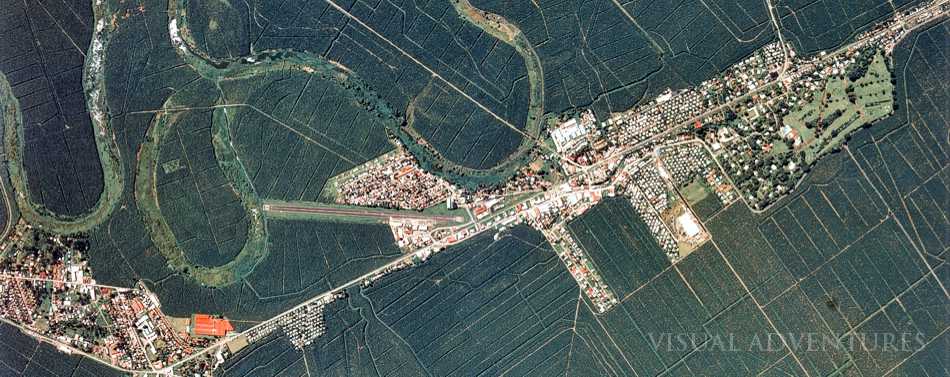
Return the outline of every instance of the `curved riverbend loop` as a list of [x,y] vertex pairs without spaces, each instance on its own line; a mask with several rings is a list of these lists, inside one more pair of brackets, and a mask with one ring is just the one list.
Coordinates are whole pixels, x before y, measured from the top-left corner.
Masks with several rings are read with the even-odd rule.
[[48,230],[61,233],[74,233],[87,231],[97,226],[110,216],[122,196],[124,181],[119,150],[110,127],[105,109],[104,57],[112,26],[105,22],[105,15],[109,13],[105,3],[93,5],[95,25],[92,39],[88,48],[83,74],[83,86],[85,91],[87,106],[94,130],[94,137],[104,181],[103,189],[99,198],[92,209],[83,215],[69,217],[57,215],[31,199],[28,187],[28,178],[23,165],[24,135],[22,116],[8,83],[0,83],[0,94],[6,107],[4,111],[5,123],[9,126],[4,129],[5,150],[8,154],[8,168],[15,195],[17,205],[23,218],[30,223]]
[[[233,110],[250,106],[242,103],[227,103],[222,94],[212,107],[192,107],[186,98],[189,93],[179,93],[167,99],[153,121],[140,148],[136,164],[135,201],[145,218],[146,228],[150,237],[171,268],[205,286],[224,287],[238,282],[253,271],[257,264],[269,254],[267,223],[262,211],[262,202],[233,145],[230,124]],[[249,217],[246,241],[235,258],[223,265],[210,267],[189,259],[162,213],[158,197],[157,180],[162,143],[175,127],[176,120],[187,111],[213,108],[211,134],[215,159],[237,195]],[[275,70],[297,70],[337,85],[363,109],[374,113],[387,124],[398,126],[403,120],[375,92],[343,66],[315,55],[290,51],[265,51],[250,57],[243,57],[227,60],[215,60],[197,51],[190,41],[181,13],[175,11],[175,2],[169,2],[169,14],[178,16],[169,23],[169,35],[180,57],[204,78],[219,89],[222,81],[251,79]]]

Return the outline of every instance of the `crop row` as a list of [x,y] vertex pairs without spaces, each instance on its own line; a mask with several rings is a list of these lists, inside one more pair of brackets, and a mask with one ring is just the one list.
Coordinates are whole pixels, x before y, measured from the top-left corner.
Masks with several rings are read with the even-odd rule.
[[31,200],[52,214],[64,217],[78,216],[90,210],[96,203],[103,189],[103,175],[97,152],[91,120],[87,111],[82,81],[84,57],[91,37],[92,11],[89,3],[74,7],[53,1],[23,2],[4,0],[0,5],[0,23],[5,31],[0,36],[0,70],[6,77],[19,104],[23,124],[8,127],[19,127],[19,142],[23,152],[19,156]]
[[620,298],[632,292],[665,269],[669,264],[664,252],[657,243],[652,233],[628,200],[623,197],[604,201],[570,223],[569,228],[571,233],[588,254],[605,281]]
[[[525,82],[525,65],[514,49],[463,20],[448,2],[409,3],[403,4],[324,1],[304,4],[254,2],[250,7],[233,7],[219,12],[212,9],[220,6],[193,1],[188,3],[189,23],[197,41],[206,41],[212,24],[230,34],[249,34],[238,38],[233,45],[215,46],[211,43],[207,52],[218,58],[232,56],[232,50],[244,50],[247,40],[255,50],[292,49],[314,54],[341,63],[379,91],[383,98],[401,112],[406,112],[417,97],[424,98],[429,81],[448,89],[449,104],[463,103],[469,111],[457,111],[458,107],[448,107],[439,102],[429,110],[433,114],[416,118],[423,137],[440,137],[430,142],[447,158],[454,163],[481,169],[493,167],[514,152],[522,136],[509,129],[509,125],[522,129],[526,121],[528,88]],[[471,137],[487,131],[494,132],[501,146],[479,141],[480,137]],[[244,22],[250,18],[257,22]]]

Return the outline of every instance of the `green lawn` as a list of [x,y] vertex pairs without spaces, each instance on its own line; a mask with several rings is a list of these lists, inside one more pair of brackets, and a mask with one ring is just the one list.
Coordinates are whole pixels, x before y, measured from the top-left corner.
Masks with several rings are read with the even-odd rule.
[[[821,92],[816,95],[812,101],[796,108],[783,118],[783,122],[799,132],[804,148],[806,163],[811,163],[841,144],[848,135],[862,126],[888,116],[893,111],[893,85],[891,81],[891,73],[882,54],[878,51],[870,63],[864,76],[853,82],[846,78],[829,78]],[[819,135],[814,128],[807,125],[823,119],[832,122]],[[849,97],[848,91],[853,91],[853,103]],[[836,118],[830,119],[835,113],[841,113]]]
[[705,182],[698,178],[692,181],[688,184],[680,189],[680,192],[684,199],[691,205],[698,203],[707,197],[711,192],[711,191]]

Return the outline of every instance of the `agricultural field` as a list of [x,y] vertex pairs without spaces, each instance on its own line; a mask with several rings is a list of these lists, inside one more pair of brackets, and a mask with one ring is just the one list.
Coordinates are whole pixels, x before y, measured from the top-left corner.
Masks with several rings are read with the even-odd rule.
[[520,145],[527,121],[527,107],[530,89],[524,61],[514,48],[498,40],[462,19],[448,2],[430,2],[426,4],[383,3],[375,5],[357,2],[315,1],[300,3],[276,3],[254,2],[248,6],[233,4],[220,11],[214,9],[225,5],[190,0],[184,10],[188,15],[189,28],[200,45],[212,28],[240,35],[226,46],[213,46],[206,52],[214,58],[226,58],[235,50],[291,49],[317,55],[342,64],[379,91],[383,98],[401,113],[412,115],[410,127],[452,163],[471,169],[489,169],[505,161]]
[[[942,253],[943,248],[934,249],[918,244],[914,235],[906,232],[913,223],[903,220],[902,209],[894,207],[881,195],[884,188],[863,174],[869,167],[860,166],[857,160],[840,152],[821,161],[803,185],[798,195],[759,218],[744,210],[731,208],[708,224],[715,242],[780,331],[784,333],[818,332],[819,336],[846,339],[864,333],[906,333],[920,336],[921,342],[930,343],[949,326],[950,322],[937,318],[947,318],[948,302],[931,267],[938,268],[927,255],[931,252]],[[794,351],[809,374],[820,374],[847,365],[864,375],[882,375],[912,355],[912,350],[836,349],[827,352]],[[757,234],[730,234],[728,229],[743,229],[750,225],[758,229]],[[876,147],[873,143],[860,148]]]
[[724,207],[722,201],[718,196],[713,188],[704,180],[696,178],[685,186],[680,188],[679,192],[683,197],[696,215],[701,220],[705,220],[711,217]]
[[[165,9],[166,4],[147,2],[143,13],[136,3],[114,4],[124,16],[107,49],[107,101],[126,177],[133,177],[140,167],[137,158],[149,135],[148,130],[165,118],[173,131],[157,149],[161,152],[155,166],[159,205],[175,238],[201,260],[201,249],[189,243],[188,232],[194,232],[196,239],[235,238],[228,243],[220,242],[210,248],[217,260],[207,260],[208,266],[228,262],[245,243],[240,232],[226,232],[214,216],[226,208],[244,211],[235,195],[249,188],[253,193],[281,198],[316,199],[326,178],[335,172],[391,149],[382,127],[368,127],[371,122],[384,122],[366,111],[357,111],[350,98],[317,75],[302,75],[300,68],[274,69],[250,81],[240,70],[236,78],[222,81],[218,87],[183,62],[167,38],[168,29],[148,27],[167,23],[166,13],[146,9]],[[239,283],[213,289],[196,283],[189,268],[173,271],[149,230],[157,226],[150,211],[135,199],[142,187],[135,187],[136,180],[128,178],[118,207],[103,225],[90,232],[90,260],[99,282],[127,286],[144,279],[162,300],[165,313],[187,316],[195,312],[222,313],[236,320],[259,320],[275,314],[319,292],[400,256],[386,227],[308,222],[275,221],[267,224],[268,246],[259,250],[261,268],[251,271],[255,265],[237,266],[236,275],[245,277]],[[266,145],[294,147],[295,157],[305,157],[296,165],[270,171],[273,165],[252,165],[254,154],[241,155],[241,147],[265,145],[255,139],[250,126],[236,130],[241,122],[260,122],[257,130],[270,132],[275,136]],[[247,168],[253,185],[238,182],[233,190],[222,178],[235,183],[218,156],[229,151],[211,146],[216,119],[227,125],[241,161]],[[188,206],[183,197],[195,203],[209,202],[222,203],[195,214],[212,218],[210,224],[192,223],[175,212]],[[332,105],[339,110],[332,120],[303,111]],[[267,162],[285,166],[288,156],[284,150]],[[201,108],[223,102],[228,107],[214,112]],[[305,256],[323,259],[319,264],[301,260]],[[322,148],[307,140],[319,140],[332,148]],[[224,219],[239,219],[240,211],[236,216],[219,214]],[[289,272],[303,266],[314,270]],[[310,178],[315,182],[313,188],[305,189]],[[285,276],[272,273],[287,268]],[[354,162],[347,163],[330,150]],[[347,245],[376,246],[355,248]],[[301,233],[313,238],[300,239]],[[158,111],[167,105],[170,111]]]
[[189,19],[200,20],[200,22],[190,22],[190,30],[194,41],[199,48],[212,56],[222,58],[232,58],[250,55],[251,51],[248,30],[253,22],[248,15],[248,6],[242,3],[227,1],[213,1],[185,0],[187,12]]
[[648,1],[624,2],[624,7],[637,22],[637,27],[646,32],[650,40],[662,49],[664,61],[670,66],[671,73],[679,77],[686,83],[694,85],[714,76],[735,62],[739,61],[774,39],[774,33],[765,2],[742,0],[693,2],[684,1],[653,0]]
[[379,267],[400,256],[401,252],[395,245],[388,227],[380,225],[346,224],[306,221],[281,221],[268,222],[271,253],[246,280],[260,299],[267,300],[271,298],[291,296],[307,297],[343,284],[364,273]]
[[539,2],[536,7],[532,2],[515,2],[492,0],[471,1],[475,7],[501,15],[520,28],[540,58],[543,73],[544,101],[545,111],[557,113],[574,108],[592,105],[598,113],[603,114],[609,111],[621,111],[636,103],[649,89],[648,78],[654,74],[661,76],[669,73],[659,58],[657,46],[642,32],[638,31],[614,4],[606,0],[591,2],[582,6],[579,2]]
[[[613,359],[608,366],[598,355],[604,343],[591,344],[584,338],[590,331],[599,331],[588,306],[581,300],[579,290],[541,235],[524,227],[516,227],[496,241],[485,235],[436,255],[425,264],[411,270],[397,272],[367,288],[351,288],[345,300],[331,304],[326,309],[327,333],[305,349],[306,365],[311,375],[334,375],[346,372],[359,374],[412,376],[423,375],[543,375],[552,373],[574,375],[603,374],[620,366]],[[290,365],[295,362],[293,356],[277,357],[281,350],[255,351],[239,353],[240,359],[279,360],[274,364]],[[576,320],[586,333],[572,332],[571,325]]]
[[122,376],[123,374],[96,361],[77,355],[65,355],[47,343],[43,343],[21,332],[15,327],[5,323],[0,323],[0,375],[14,377],[48,376],[53,377],[97,377]]
[[114,32],[105,53],[108,63],[104,69],[105,80],[110,83],[104,93],[110,114],[110,127],[115,130],[116,145],[120,156],[120,171],[126,176],[117,208],[101,225],[90,232],[91,241],[90,260],[98,281],[113,285],[130,286],[138,279],[159,281],[172,275],[166,260],[151,241],[143,220],[144,214],[134,200],[134,175],[137,163],[136,158],[146,134],[156,117],[152,112],[160,109],[168,97],[207,83],[200,80],[198,74],[178,58],[163,28],[149,28],[148,25],[161,25],[168,21],[162,12],[139,12],[135,3],[113,4],[119,12],[128,15]]
[[[855,161],[840,153],[820,161],[797,195],[769,212],[758,216],[736,201],[707,223],[713,239],[676,264],[647,274],[643,283],[623,296],[621,304],[602,315],[593,315],[588,304],[571,293],[576,287],[539,236],[518,227],[494,243],[486,236],[450,249],[417,268],[386,277],[369,288],[351,291],[346,303],[333,303],[327,313],[329,333],[308,349],[305,366],[311,373],[328,374],[344,370],[364,370],[377,375],[418,375],[487,374],[546,375],[568,371],[568,375],[758,375],[824,375],[840,369],[878,376],[896,367],[909,371],[938,368],[941,362],[933,359],[948,326],[948,306],[937,279],[945,273],[932,274],[871,182],[864,177]],[[778,334],[809,334],[836,339],[883,332],[919,333],[927,347],[923,353],[874,349],[811,349],[782,343]],[[577,235],[576,227],[603,229],[590,219],[620,214],[604,212],[617,206],[609,200],[570,226]],[[297,369],[300,356],[272,350],[255,356]],[[544,330],[530,330],[534,324],[504,319],[531,317],[537,313],[541,323],[566,316]],[[512,338],[529,343],[512,349],[498,343]],[[635,234],[630,228],[616,231],[612,238]],[[535,346],[538,337],[546,339],[542,346]],[[857,140],[871,130],[861,130]],[[539,309],[533,302],[548,305]]]
[[[105,96],[125,184],[111,216],[90,230],[90,262],[100,283],[129,286],[141,280],[160,297],[165,314],[183,317],[202,311],[227,316],[239,331],[401,257],[387,225],[266,217],[257,210],[264,201],[320,201],[330,178],[394,149],[386,134],[406,124],[452,164],[484,172],[503,165],[525,145],[540,84],[546,114],[592,104],[599,112],[621,110],[660,90],[702,81],[775,37],[767,7],[775,3],[783,30],[802,52],[849,37],[908,2],[893,1],[884,8],[853,3],[772,1],[668,4],[660,1],[564,3],[473,0],[473,5],[500,14],[520,29],[541,65],[526,61],[524,45],[511,46],[459,16],[450,2],[215,2],[176,0],[188,15],[189,32],[216,72],[202,71],[169,41],[167,1],[111,1],[117,11],[107,55]],[[596,314],[543,235],[524,226],[479,236],[434,255],[423,264],[395,272],[368,285],[349,287],[344,297],[326,306],[327,333],[302,350],[295,350],[280,331],[242,351],[219,371],[224,375],[639,375],[827,375],[837,372],[872,375],[940,370],[950,324],[946,255],[950,222],[944,213],[949,185],[946,106],[950,96],[945,74],[950,23],[944,21],[904,41],[895,51],[897,114],[871,128],[856,131],[842,151],[829,151],[792,195],[759,214],[738,202],[725,206],[701,183],[683,188],[712,238],[672,266],[626,198],[607,199],[567,226],[621,302],[606,313]],[[31,181],[53,191],[31,191],[35,200],[56,215],[80,215],[97,202],[103,187],[95,136],[84,108],[79,54],[89,38],[89,10],[68,3],[76,13],[33,12],[56,2],[47,0],[0,6],[0,20],[35,35],[22,46],[0,38],[0,68],[24,112],[25,166],[56,165]],[[112,375],[111,371],[80,357],[68,357],[0,323],[0,375]],[[868,349],[813,350],[777,342],[778,334],[814,334],[835,339],[892,332],[914,334],[924,351]],[[830,86],[827,97],[842,98],[853,83],[860,106],[841,117],[882,115],[891,80],[878,76]],[[69,152],[31,159],[31,144]],[[194,278],[217,268],[231,274],[212,281]],[[306,60],[335,66],[331,74],[300,62]],[[828,19],[848,19],[837,28],[820,28]],[[868,71],[879,73],[885,60],[876,57]],[[292,48],[298,52],[256,52]],[[233,59],[254,51],[253,59]]]
[[268,247],[266,255],[240,283],[218,288],[203,287],[186,276],[171,275],[150,285],[162,301],[163,311],[169,315],[186,317],[195,312],[219,313],[237,321],[234,325],[240,330],[254,323],[271,317],[310,297],[347,282],[401,256],[387,227],[382,225],[344,224],[310,221],[268,220]]
[[[940,49],[950,37],[950,23],[944,21],[908,38],[894,52],[894,63],[897,74],[897,107],[896,114],[877,125],[851,149],[851,153],[876,188],[883,201],[895,214],[914,244],[941,260],[950,242],[946,231],[948,223],[943,211],[950,182],[946,167],[950,150],[946,136],[950,127],[942,104],[950,100],[950,91],[941,68],[950,62]],[[942,262],[934,259],[933,266]]]
[[266,199],[317,201],[330,178],[394,149],[385,136],[386,121],[363,108],[351,94],[334,82],[320,79],[300,70],[289,68],[275,69],[254,78],[226,80],[221,83],[225,104],[234,105],[224,112],[235,148],[259,197]]
[[90,2],[53,1],[27,2],[5,0],[0,3],[0,23],[5,31],[0,37],[0,71],[9,83],[20,110],[21,126],[18,130],[19,156],[31,200],[46,212],[64,217],[78,216],[90,210],[97,202],[103,189],[103,175],[96,147],[92,124],[88,113],[82,83],[84,58],[92,33],[92,11]]
[[266,376],[291,376],[295,377],[307,375],[304,356],[301,352],[294,349],[292,345],[285,337],[279,336],[275,333],[243,350],[240,357],[229,358],[218,370],[220,376],[249,376],[253,375]]
[[[579,290],[550,248],[536,232],[520,227],[495,242],[487,235],[445,252],[442,258],[433,260],[413,270],[393,275],[360,294],[367,296],[373,317],[406,341],[420,366],[432,375],[465,375],[477,370],[492,376],[507,372],[520,376],[546,365],[542,361],[549,357],[573,357],[570,353],[559,353],[569,348],[573,338],[569,332],[569,322],[578,308]],[[398,365],[402,359],[396,354],[376,360],[377,365]],[[535,357],[526,357],[536,351]]]
[[178,114],[161,143],[156,182],[159,207],[162,215],[169,224],[179,246],[184,250],[189,261],[196,265],[213,267],[223,265],[235,258],[243,247],[247,238],[249,223],[248,217],[238,195],[219,165],[212,142],[212,110],[201,110]]
[[798,52],[807,54],[839,46],[876,23],[891,16],[899,9],[909,8],[924,2],[920,0],[899,0],[884,2],[872,0],[842,1],[830,0],[772,0],[779,15],[783,34],[787,40],[793,44]]
[[621,111],[670,87],[680,88],[713,77],[722,69],[772,40],[773,36],[764,3],[721,4],[717,2],[705,2],[708,6],[687,2],[672,4],[667,1],[641,1],[620,3],[607,0],[532,3],[494,0],[472,1],[475,6],[504,16],[524,32],[539,56],[543,67],[546,111],[558,113],[573,108],[590,106],[599,114]]
[[568,228],[573,236],[587,253],[610,288],[621,298],[637,289],[669,266],[669,262],[664,252],[656,242],[646,223],[642,220],[628,199],[624,198],[612,198],[604,201],[568,224]]

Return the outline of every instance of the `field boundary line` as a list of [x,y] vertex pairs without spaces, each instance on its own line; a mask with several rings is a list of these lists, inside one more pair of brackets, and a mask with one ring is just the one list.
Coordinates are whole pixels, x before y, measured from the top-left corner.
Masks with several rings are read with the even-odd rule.
[[527,137],[533,139],[531,136],[519,129],[508,121],[495,113],[452,83],[433,70],[377,31],[345,9],[337,4],[332,0],[324,0],[329,5],[347,17],[355,21],[361,26],[391,46],[428,72],[434,77],[445,83],[454,90],[470,101],[478,107],[499,121],[506,126]]

